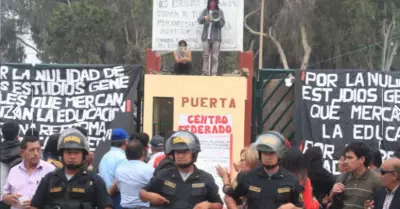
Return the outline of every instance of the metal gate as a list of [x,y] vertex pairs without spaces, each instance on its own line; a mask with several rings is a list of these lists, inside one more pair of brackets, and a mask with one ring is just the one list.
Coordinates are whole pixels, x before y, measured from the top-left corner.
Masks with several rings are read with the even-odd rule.
[[252,143],[257,135],[269,130],[277,131],[283,134],[287,139],[292,140],[294,137],[294,129],[295,131],[293,116],[294,118],[295,107],[294,103],[295,99],[294,94],[294,83],[289,87],[285,85],[285,80],[291,72],[294,75],[295,70],[275,69],[261,69],[257,71],[258,75],[254,78],[253,87],[252,129]]

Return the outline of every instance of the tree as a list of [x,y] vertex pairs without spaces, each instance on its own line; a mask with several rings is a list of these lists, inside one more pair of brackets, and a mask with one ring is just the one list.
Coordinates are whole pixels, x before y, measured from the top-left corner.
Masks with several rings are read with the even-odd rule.
[[25,58],[25,52],[23,44],[22,44],[18,35],[21,28],[18,19],[15,18],[15,15],[10,8],[11,8],[12,1],[6,1],[2,3],[1,8],[0,23],[1,27],[0,36],[0,61],[7,62],[22,62]]

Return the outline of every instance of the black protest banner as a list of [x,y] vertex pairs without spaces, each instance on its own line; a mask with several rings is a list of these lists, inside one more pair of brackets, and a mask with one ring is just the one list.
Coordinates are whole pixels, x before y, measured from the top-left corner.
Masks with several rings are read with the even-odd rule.
[[296,72],[296,142],[301,141],[305,152],[309,147],[318,146],[323,150],[324,167],[333,173],[338,173],[336,164],[339,157],[345,146],[350,143],[357,141],[366,143],[370,148],[377,149],[379,148],[384,159],[390,158],[394,154],[393,150],[399,144],[400,134],[400,73],[396,72],[385,73],[378,71],[346,70],[310,70]]
[[104,144],[103,153],[107,150],[112,127],[121,127],[126,128],[128,132],[132,132],[134,128],[134,101],[131,100],[136,96],[136,92],[142,73],[141,67],[137,65],[131,66],[109,65],[35,65],[3,64],[0,67],[0,126],[7,122],[14,122],[18,124],[24,134],[28,128],[37,128],[44,146],[48,137],[65,129],[76,126],[81,126],[87,130],[90,150],[94,152],[99,145]]

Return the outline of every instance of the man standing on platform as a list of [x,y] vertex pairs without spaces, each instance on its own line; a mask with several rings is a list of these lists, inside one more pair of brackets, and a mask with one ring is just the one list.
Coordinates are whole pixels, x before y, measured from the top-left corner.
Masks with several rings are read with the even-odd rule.
[[202,75],[217,75],[218,71],[218,62],[220,49],[222,28],[225,24],[225,21],[223,11],[219,8],[218,4],[218,0],[208,0],[207,7],[203,11],[198,19],[198,23],[203,25],[203,31],[201,39],[203,43],[203,62]]

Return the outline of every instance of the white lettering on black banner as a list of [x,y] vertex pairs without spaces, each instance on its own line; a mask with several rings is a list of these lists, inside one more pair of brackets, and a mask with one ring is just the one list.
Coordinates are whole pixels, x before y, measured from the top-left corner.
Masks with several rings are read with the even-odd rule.
[[336,170],[335,163],[340,153],[347,144],[354,141],[363,141],[372,148],[379,148],[385,160],[394,154],[392,150],[400,140],[400,73],[389,73],[349,70],[309,70],[297,74],[296,110],[297,120],[297,139],[302,141],[304,146],[304,151],[313,146],[320,146],[323,152],[325,160],[331,161],[324,164],[327,168],[335,174]]
[[83,66],[79,66],[73,69],[69,68],[50,69],[36,68],[34,67],[27,69],[5,65],[0,67],[0,125],[6,122],[14,122],[19,124],[23,133],[29,128],[37,128],[43,141],[53,134],[61,132],[62,130],[76,126],[81,126],[88,131],[88,137],[91,151],[94,151],[101,141],[109,140],[111,133],[111,124],[116,118],[117,113],[125,110],[125,98],[127,94],[132,87],[132,80],[140,74],[140,70],[138,66],[95,66],[87,68]]

